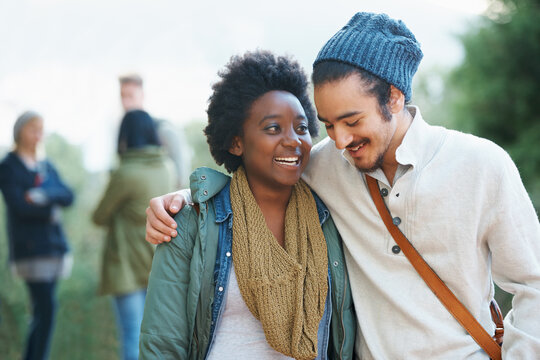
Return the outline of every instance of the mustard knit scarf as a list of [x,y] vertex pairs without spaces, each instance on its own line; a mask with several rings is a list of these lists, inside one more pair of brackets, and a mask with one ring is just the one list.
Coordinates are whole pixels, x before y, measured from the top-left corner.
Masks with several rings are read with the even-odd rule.
[[244,169],[240,167],[233,175],[230,188],[230,195],[233,214],[233,261],[240,291],[244,301],[252,314],[262,323],[266,339],[271,347],[283,354],[298,359],[314,359],[317,355],[317,332],[324,310],[328,287],[327,280],[328,271],[326,242],[320,224],[315,201],[308,186],[301,180],[295,185],[286,211],[285,226],[285,248],[281,247],[266,224],[265,219],[249,187]]

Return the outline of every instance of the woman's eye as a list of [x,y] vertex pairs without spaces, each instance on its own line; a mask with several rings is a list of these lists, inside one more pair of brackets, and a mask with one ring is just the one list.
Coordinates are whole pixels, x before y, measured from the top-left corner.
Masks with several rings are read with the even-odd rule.
[[297,131],[300,133],[306,133],[308,130],[308,126],[304,124],[303,124],[299,126],[298,125]]
[[354,121],[350,123],[346,123],[346,124],[348,127],[352,127],[356,125],[359,121],[360,120],[355,120],[357,121]]
[[276,132],[279,131],[279,126],[277,125],[271,125],[266,127],[263,129],[266,131],[272,132]]
[[331,124],[325,124],[326,131],[327,130],[329,130],[333,128],[333,125]]

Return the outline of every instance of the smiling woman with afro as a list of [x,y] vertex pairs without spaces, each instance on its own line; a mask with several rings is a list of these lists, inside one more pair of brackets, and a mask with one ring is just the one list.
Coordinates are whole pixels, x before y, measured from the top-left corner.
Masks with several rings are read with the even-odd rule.
[[233,56],[223,71],[218,73],[222,80],[213,85],[213,95],[209,98],[208,117],[208,124],[204,131],[213,157],[218,165],[224,165],[229,172],[235,171],[242,163],[241,158],[230,153],[229,152],[234,136],[242,136],[242,127],[245,120],[249,115],[250,108],[255,101],[269,91],[279,90],[291,93],[300,101],[308,121],[308,129],[311,136],[315,138],[318,134],[318,125],[313,107],[308,94],[308,81],[304,71],[297,62],[288,57],[274,55],[267,51],[246,52],[243,56]]

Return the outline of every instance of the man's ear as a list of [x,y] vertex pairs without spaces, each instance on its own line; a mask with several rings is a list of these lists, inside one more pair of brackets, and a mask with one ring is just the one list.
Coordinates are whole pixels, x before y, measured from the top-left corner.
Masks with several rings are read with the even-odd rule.
[[242,156],[243,152],[243,144],[241,139],[239,136],[235,136],[232,141],[231,145],[228,151],[233,155],[240,156]]
[[391,85],[390,95],[388,103],[388,108],[393,115],[402,111],[405,105],[405,97],[403,93],[398,89],[395,86]]

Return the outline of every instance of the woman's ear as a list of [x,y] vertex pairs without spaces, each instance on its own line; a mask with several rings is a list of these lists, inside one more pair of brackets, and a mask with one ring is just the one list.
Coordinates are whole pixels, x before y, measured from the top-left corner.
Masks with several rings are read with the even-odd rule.
[[243,154],[243,144],[241,139],[239,136],[235,136],[232,141],[232,143],[228,151],[233,155],[240,156],[244,155]]
[[404,110],[403,109],[405,105],[405,97],[403,93],[398,89],[395,86],[391,85],[390,96],[388,103],[388,107],[391,113],[395,114],[400,112]]

